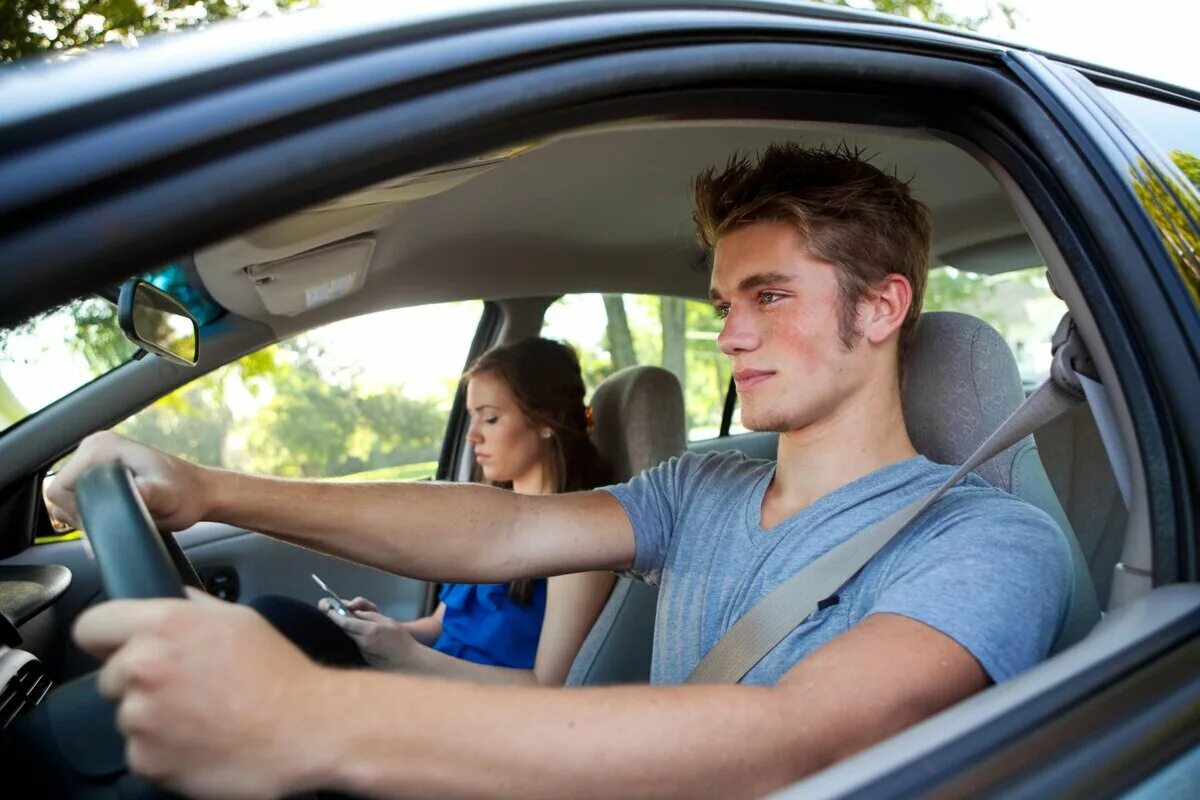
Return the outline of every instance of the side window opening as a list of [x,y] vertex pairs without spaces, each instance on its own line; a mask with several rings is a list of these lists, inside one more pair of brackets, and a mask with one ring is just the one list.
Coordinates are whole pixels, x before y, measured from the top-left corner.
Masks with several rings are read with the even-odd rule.
[[676,375],[683,390],[688,442],[712,438],[719,434],[726,393],[731,377],[728,361],[716,348],[716,339],[722,325],[708,302],[674,297],[624,294],[618,295],[583,294],[564,296],[550,306],[545,315],[541,335],[569,343],[578,352],[589,397],[602,380],[620,369],[634,365],[661,366]]
[[433,477],[458,379],[483,309],[481,302],[464,302],[386,311],[334,323],[252,353],[182,387],[114,427],[114,431],[206,465],[280,476],[356,480],[413,480]]
[[[705,301],[645,295],[585,294],[560,297],[546,312],[541,335],[570,343],[578,350],[589,395],[607,375],[632,364],[653,364],[674,372],[683,386],[689,443],[748,432],[741,424],[737,404],[727,431],[722,431],[722,414],[731,388],[729,363],[715,345],[722,324]],[[997,329],[1012,349],[1024,385],[1030,391],[1050,374],[1050,339],[1066,307],[1050,290],[1043,266],[986,275],[944,266],[931,271],[923,304],[924,311],[953,310],[979,317]]]
[[1027,391],[1033,389],[1049,376],[1051,360],[1050,341],[1067,307],[1050,289],[1044,265],[987,275],[946,267],[931,270],[924,298],[923,311],[951,310],[973,315],[992,325],[1006,341],[1016,360],[1021,379]]

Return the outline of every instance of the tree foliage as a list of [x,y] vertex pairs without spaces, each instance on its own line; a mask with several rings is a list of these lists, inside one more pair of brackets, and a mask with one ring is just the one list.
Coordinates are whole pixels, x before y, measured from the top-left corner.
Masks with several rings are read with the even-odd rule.
[[1173,175],[1153,169],[1143,158],[1130,167],[1130,177],[1137,197],[1151,218],[1185,281],[1185,285],[1194,302],[1200,305],[1200,235],[1197,230],[1200,220],[1200,158],[1186,151],[1174,150],[1169,155],[1191,186]]
[[867,9],[930,23],[972,30],[976,30],[999,15],[1011,29],[1015,24],[1015,9],[1011,5],[1001,2],[989,2],[985,4],[983,13],[978,16],[956,16],[947,10],[939,0],[851,0],[817,0],[817,2],[851,8]]
[[[183,387],[117,427],[116,431],[203,464],[241,469],[289,477],[337,477],[399,465],[437,460],[447,412],[436,398],[416,399],[404,396],[401,386],[373,392],[364,389],[359,368],[343,366],[305,336],[259,351]],[[251,416],[240,417],[234,413],[233,392],[246,392],[260,400]]]
[[434,400],[407,398],[400,388],[368,393],[359,389],[358,372],[352,369],[336,376],[323,361],[323,351],[300,341],[281,346],[289,356],[273,377],[274,398],[261,409],[251,425],[248,442],[249,466],[257,471],[293,477],[336,477],[394,465],[437,459],[445,424],[445,414]]
[[115,41],[131,44],[144,35],[161,31],[173,31],[235,16],[264,14],[297,5],[312,5],[314,0],[0,0],[0,62],[9,62],[49,51],[67,51]]

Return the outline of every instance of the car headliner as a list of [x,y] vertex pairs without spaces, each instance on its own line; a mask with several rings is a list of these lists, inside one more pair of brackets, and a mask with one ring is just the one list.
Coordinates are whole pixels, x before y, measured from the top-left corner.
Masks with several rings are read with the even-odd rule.
[[[934,262],[989,274],[1043,263],[996,181],[967,153],[920,130],[893,131],[747,120],[738,122],[642,123],[599,127],[522,145],[514,150],[385,182],[287,217],[196,253],[195,262],[209,292],[232,312],[289,330],[296,324],[269,313],[245,268],[269,264],[284,278],[294,257],[342,240],[374,240],[365,290],[317,314],[322,320],[396,306],[470,298],[493,299],[593,291],[650,293],[705,298],[708,290],[707,258],[695,240],[690,193],[691,178],[704,167],[723,164],[734,152],[755,153],[773,141],[830,146],[845,143],[873,156],[874,164],[911,182],[917,196],[931,208],[935,223]],[[306,259],[304,280],[310,285],[336,279],[347,270],[345,261],[330,255],[327,270],[311,271],[324,255]]]

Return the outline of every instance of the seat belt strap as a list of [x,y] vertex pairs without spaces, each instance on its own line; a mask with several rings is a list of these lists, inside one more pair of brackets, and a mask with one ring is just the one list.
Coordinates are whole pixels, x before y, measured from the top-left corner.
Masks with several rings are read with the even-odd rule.
[[1103,384],[1080,373],[1079,380],[1113,471],[1114,477],[1126,508],[1130,508],[1131,496],[1131,474],[1123,442],[1120,435],[1111,401]]
[[1123,500],[1127,509],[1130,503],[1130,472],[1129,463],[1110,398],[1099,378],[1099,371],[1082,339],[1072,318],[1069,313],[1064,315],[1052,337],[1052,351],[1051,378],[1069,391],[1084,396],[1087,401]]
[[736,683],[782,640],[817,610],[818,603],[833,594],[855,575],[890,541],[914,519],[972,470],[1079,403],[1081,396],[1064,388],[1052,378],[1038,387],[958,469],[950,478],[931,494],[917,500],[830,550],[780,584],[734,624],[704,657],[687,679],[686,683]]

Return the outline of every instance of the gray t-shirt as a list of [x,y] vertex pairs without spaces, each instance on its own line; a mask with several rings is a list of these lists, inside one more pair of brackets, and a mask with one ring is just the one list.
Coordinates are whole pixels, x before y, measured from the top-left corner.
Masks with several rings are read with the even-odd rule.
[[[646,471],[626,484],[606,488],[625,508],[635,532],[634,574],[660,587],[651,674],[653,684],[680,684],[729,627],[779,583],[839,543],[937,488],[954,470],[919,456],[884,467],[832,492],[768,531],[759,525],[763,495],[774,474],[775,462],[749,459],[739,453],[686,454]],[[748,673],[742,683],[772,685],[802,658],[873,613],[886,612],[914,618],[952,637],[975,657],[994,681],[1003,681],[1046,657],[1065,616],[1075,581],[1068,544],[1058,526],[1043,512],[971,474],[885,547],[823,607],[788,636]]]

